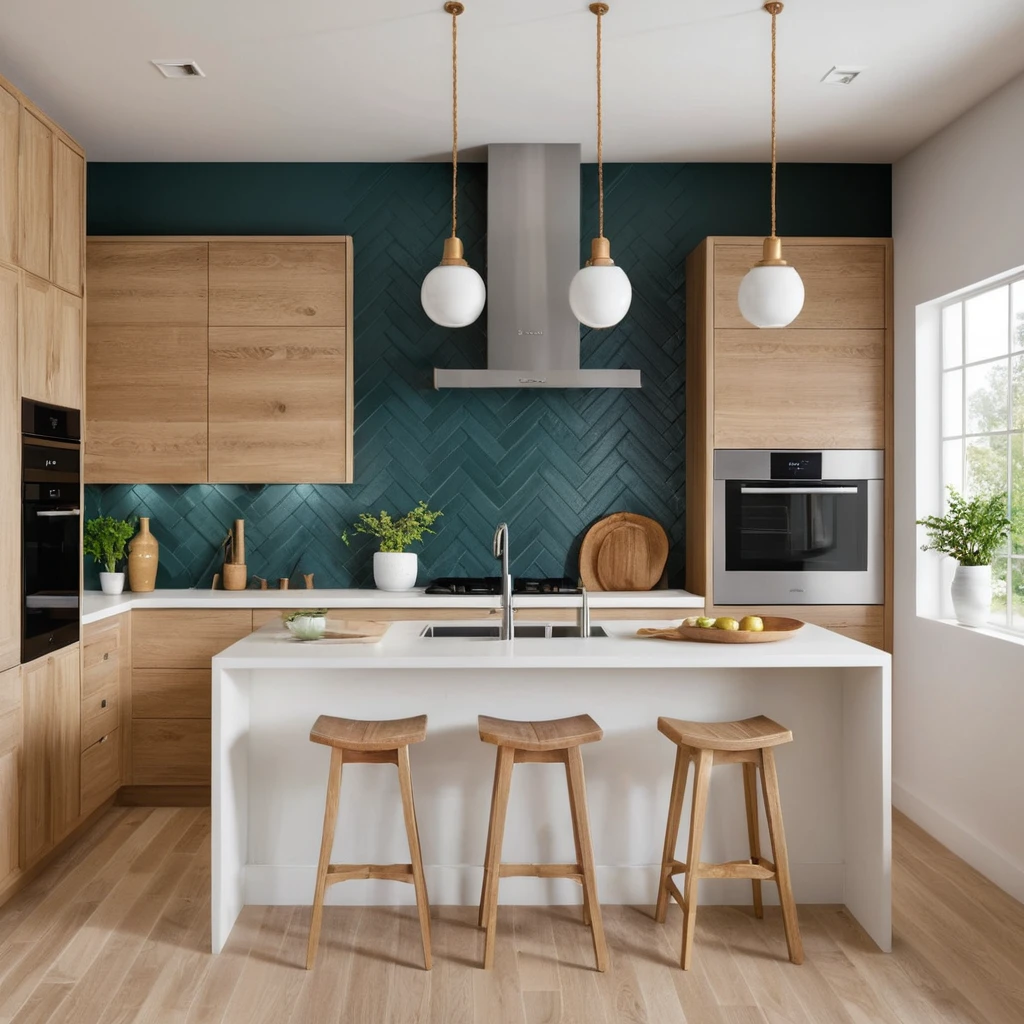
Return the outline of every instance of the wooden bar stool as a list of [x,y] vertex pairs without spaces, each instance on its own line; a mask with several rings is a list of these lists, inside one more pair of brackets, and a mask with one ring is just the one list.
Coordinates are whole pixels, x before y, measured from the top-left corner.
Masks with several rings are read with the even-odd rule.
[[[677,750],[655,916],[659,924],[665,921],[669,894],[680,904],[684,914],[681,965],[687,971],[691,964],[699,878],[742,878],[751,880],[756,918],[763,918],[761,881],[773,880],[777,882],[790,961],[801,965],[804,955],[791,883],[773,747],[793,740],[792,732],[770,719],[760,716],[740,721],[715,723],[692,722],[660,717],[658,729],[677,745]],[[712,865],[699,861],[712,765],[742,762],[750,859]],[[690,760],[696,764],[686,864],[674,859]],[[774,864],[760,855],[756,770],[760,771]],[[683,872],[686,876],[682,894],[671,876]]]
[[[569,878],[581,884],[583,891],[583,921],[591,927],[597,970],[607,970],[607,950],[596,886],[594,859],[587,807],[582,758],[580,745],[601,740],[604,732],[588,714],[563,719],[544,721],[514,721],[482,716],[478,719],[480,739],[498,746],[478,924],[486,928],[484,969],[493,967],[499,884],[500,877],[523,876],[550,878]],[[514,763],[553,763],[565,765],[575,845],[576,864],[502,864],[501,857],[505,820]]]
[[[323,828],[307,953],[306,968],[311,969],[315,960],[322,920],[324,896],[328,885],[349,879],[381,879],[413,883],[415,889],[423,949],[425,969],[430,970],[432,965],[428,898],[424,875],[415,811],[408,749],[410,744],[422,742],[426,735],[427,719],[426,715],[394,720],[361,721],[323,715],[318,718],[310,732],[310,741],[331,747],[331,757]],[[347,763],[397,764],[411,864],[331,864],[330,860],[335,834],[341,784],[342,766]]]

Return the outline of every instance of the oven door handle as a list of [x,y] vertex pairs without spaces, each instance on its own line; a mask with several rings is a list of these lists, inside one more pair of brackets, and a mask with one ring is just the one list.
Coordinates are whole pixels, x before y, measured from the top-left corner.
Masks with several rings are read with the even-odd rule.
[[36,515],[39,517],[69,517],[81,515],[81,509],[75,509],[53,510],[37,510]]
[[854,494],[858,493],[859,488],[855,486],[793,487],[770,487],[744,486],[740,488],[740,494],[756,494],[760,495],[779,494],[795,494],[802,495],[825,494]]

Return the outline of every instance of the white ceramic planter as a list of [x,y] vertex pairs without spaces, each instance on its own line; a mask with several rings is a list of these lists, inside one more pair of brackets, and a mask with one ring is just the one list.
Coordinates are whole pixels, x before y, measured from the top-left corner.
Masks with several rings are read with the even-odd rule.
[[111,572],[100,572],[99,574],[101,589],[104,594],[111,595],[120,595],[123,591],[125,579],[125,573],[121,572],[109,573]]
[[418,554],[409,552],[395,553],[376,552],[373,557],[374,578],[377,589],[395,592],[412,590],[416,584],[418,569]]
[[301,640],[313,640],[322,638],[326,630],[326,616],[298,616],[287,621],[286,626],[292,635]]
[[992,585],[991,566],[970,566],[958,565],[955,574],[951,589],[951,597],[957,621],[962,624],[975,627],[987,625],[989,619],[992,597]]

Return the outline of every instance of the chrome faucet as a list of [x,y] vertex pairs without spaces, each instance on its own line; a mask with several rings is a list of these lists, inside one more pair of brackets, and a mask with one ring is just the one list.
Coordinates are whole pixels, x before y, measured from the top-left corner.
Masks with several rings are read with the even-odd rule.
[[512,581],[509,570],[509,537],[507,523],[501,522],[496,529],[493,540],[493,553],[496,558],[501,558],[502,568],[502,618],[499,637],[503,640],[509,640],[513,639]]

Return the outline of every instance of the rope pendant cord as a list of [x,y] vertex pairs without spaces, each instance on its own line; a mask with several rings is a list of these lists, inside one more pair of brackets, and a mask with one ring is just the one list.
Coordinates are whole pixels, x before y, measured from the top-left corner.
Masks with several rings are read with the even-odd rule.
[[776,237],[776,27],[777,13],[773,10],[771,14],[771,233],[771,237]]
[[597,12],[597,35],[596,56],[597,62],[596,77],[597,99],[597,153],[599,200],[599,228],[598,237],[604,237],[604,199],[603,176],[603,131],[602,88],[602,26],[603,12]]
[[452,226],[451,237],[455,238],[457,234],[457,197],[458,153],[458,74],[457,23],[458,11],[453,9],[452,16],[452,164]]

